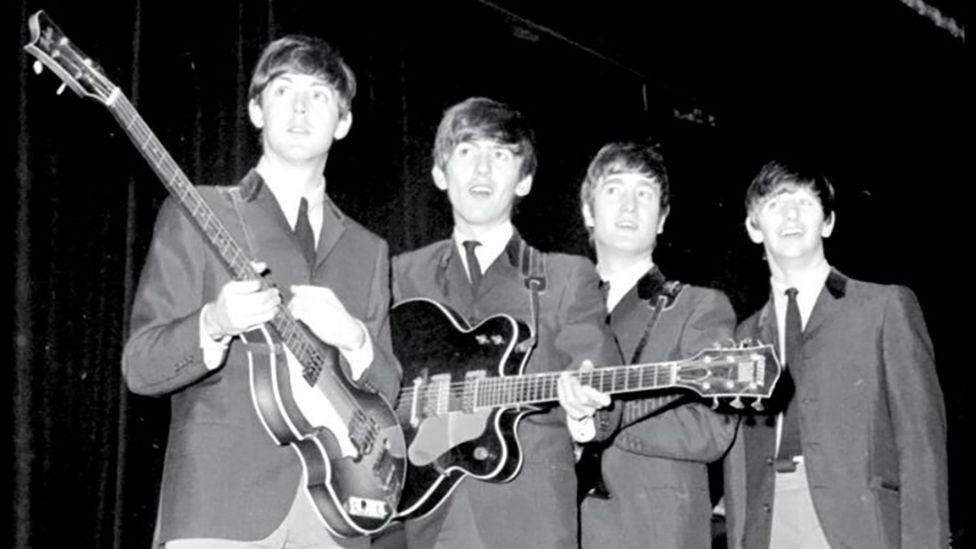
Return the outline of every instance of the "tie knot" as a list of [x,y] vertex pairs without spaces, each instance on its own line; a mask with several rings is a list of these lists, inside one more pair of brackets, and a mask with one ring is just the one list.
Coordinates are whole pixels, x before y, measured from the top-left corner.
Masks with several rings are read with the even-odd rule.
[[468,253],[472,253],[476,247],[480,246],[482,244],[478,241],[474,240],[467,240],[462,243],[465,249]]
[[299,216],[303,215],[307,216],[308,210],[308,202],[306,198],[302,197],[299,204]]
[[789,299],[790,300],[795,300],[798,293],[798,292],[797,288],[793,287],[786,289],[785,293]]

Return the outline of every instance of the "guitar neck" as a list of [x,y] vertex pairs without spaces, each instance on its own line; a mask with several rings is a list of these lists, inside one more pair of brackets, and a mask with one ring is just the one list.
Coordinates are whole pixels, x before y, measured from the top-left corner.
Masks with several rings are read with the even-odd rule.
[[[474,392],[474,404],[475,408],[526,405],[535,405],[557,402],[557,384],[562,372],[548,372],[546,373],[484,378],[466,382]],[[688,365],[687,361],[677,361],[608,367],[585,371],[570,371],[570,375],[577,378],[582,385],[592,387],[606,394],[613,395],[657,389],[678,387],[676,373],[679,365]]]
[[[226,228],[142,118],[125,95],[117,90],[113,100],[108,104],[108,108],[167,189],[183,208],[191,220],[200,230],[235,279],[240,280],[259,279],[263,290],[272,286],[251,267],[251,259],[240,247]],[[268,323],[303,366],[303,375],[310,384],[315,383],[327,358],[322,355],[321,347],[312,342],[298,322],[284,306],[279,306],[275,317]]]

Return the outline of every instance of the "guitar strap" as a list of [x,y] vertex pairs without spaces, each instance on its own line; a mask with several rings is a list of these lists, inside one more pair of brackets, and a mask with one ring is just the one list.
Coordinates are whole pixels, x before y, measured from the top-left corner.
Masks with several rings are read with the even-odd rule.
[[677,281],[667,281],[663,284],[662,291],[657,295],[656,304],[652,308],[652,312],[641,338],[638,343],[628,364],[633,364],[638,361],[648,341],[650,332],[660,316],[661,312],[672,306],[683,286],[683,284]]
[[547,289],[547,281],[544,255],[523,240],[520,245],[520,267],[524,285],[530,294],[530,307],[531,313],[530,336],[519,344],[519,350],[527,354],[536,347],[539,321],[539,294]]
[[[673,306],[684,285],[678,281],[665,281],[657,295],[655,305],[651,306],[652,312],[641,337],[628,364],[635,364],[639,362],[642,353],[649,339],[649,336],[661,313]],[[681,397],[683,395],[670,395],[661,397],[656,397],[627,401],[624,406],[621,427],[635,423],[655,410],[659,410]]]

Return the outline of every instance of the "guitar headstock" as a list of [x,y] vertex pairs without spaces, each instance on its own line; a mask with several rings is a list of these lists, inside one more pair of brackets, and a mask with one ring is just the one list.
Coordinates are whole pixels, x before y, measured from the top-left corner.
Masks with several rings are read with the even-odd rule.
[[762,410],[761,401],[770,397],[781,374],[782,368],[771,345],[744,345],[703,350],[692,358],[681,362],[676,369],[676,385],[690,389],[704,397],[717,398],[732,398],[731,405],[735,408],[743,408],[741,397],[751,397],[756,398],[752,405],[756,410]]
[[30,16],[28,24],[31,34],[31,41],[24,46],[25,50],[37,59],[34,66],[35,72],[40,73],[43,65],[47,67],[65,83],[58,89],[59,94],[66,85],[80,96],[95,99],[109,106],[118,94],[118,88],[103,75],[95,63],[81,51],[76,48],[46,14],[42,9]]

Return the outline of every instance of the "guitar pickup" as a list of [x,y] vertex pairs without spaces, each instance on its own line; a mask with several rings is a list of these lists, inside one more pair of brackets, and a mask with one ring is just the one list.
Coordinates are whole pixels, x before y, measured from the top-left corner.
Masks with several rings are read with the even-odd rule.
[[352,516],[363,517],[377,519],[384,519],[389,515],[389,511],[385,501],[377,500],[369,498],[363,498],[352,496],[346,501],[346,511]]

